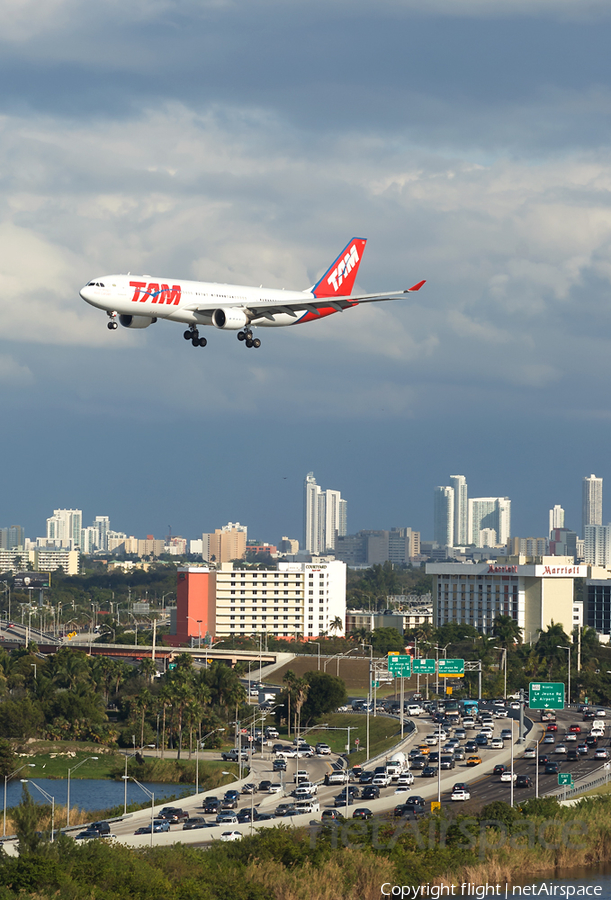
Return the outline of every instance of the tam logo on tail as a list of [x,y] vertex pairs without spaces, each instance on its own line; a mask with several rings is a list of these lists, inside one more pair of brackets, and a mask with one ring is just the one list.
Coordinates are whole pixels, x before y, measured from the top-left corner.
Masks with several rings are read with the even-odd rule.
[[353,238],[311,291],[315,297],[320,298],[338,296],[349,296],[352,291],[367,239]]

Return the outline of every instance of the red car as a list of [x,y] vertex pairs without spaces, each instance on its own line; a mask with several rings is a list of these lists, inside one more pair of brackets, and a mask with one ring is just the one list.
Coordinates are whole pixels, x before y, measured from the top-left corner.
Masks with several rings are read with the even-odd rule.
[[581,728],[579,724],[571,724],[569,727],[568,731],[576,734],[580,734],[581,732]]
[[546,728],[547,733],[548,732],[555,732],[559,729],[558,728],[556,723],[549,723]]

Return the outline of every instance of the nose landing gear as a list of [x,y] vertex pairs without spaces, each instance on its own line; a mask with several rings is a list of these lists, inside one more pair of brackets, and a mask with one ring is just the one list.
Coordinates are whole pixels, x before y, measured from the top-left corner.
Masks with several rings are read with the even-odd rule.
[[116,321],[117,311],[107,311],[107,315],[112,320],[107,323],[107,328],[110,330],[115,330],[118,328],[118,324]]
[[258,349],[261,345],[261,341],[257,338],[253,338],[253,334],[252,330],[248,329],[247,330],[238,332],[237,337],[239,341],[245,342],[246,347],[251,348],[253,347]]
[[205,347],[207,344],[207,339],[204,337],[199,337],[198,329],[194,326],[190,326],[190,328],[183,333],[184,340],[190,340],[193,347]]

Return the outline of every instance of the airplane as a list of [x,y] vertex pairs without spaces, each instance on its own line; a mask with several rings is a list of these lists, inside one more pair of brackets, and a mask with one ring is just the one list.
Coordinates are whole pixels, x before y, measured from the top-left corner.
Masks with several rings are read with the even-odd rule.
[[352,238],[318,282],[306,291],[300,291],[181,280],[173,284],[173,279],[143,275],[112,275],[96,277],[81,289],[80,296],[90,305],[106,311],[109,318],[108,329],[117,330],[119,322],[124,328],[137,329],[146,328],[162,319],[189,325],[183,336],[195,346],[206,347],[207,339],[199,334],[199,326],[212,326],[224,331],[237,331],[237,338],[249,348],[260,348],[261,340],[253,335],[253,327],[280,327],[315,321],[364,303],[390,300],[404,294],[419,291],[426,281],[421,281],[406,290],[384,293],[351,295],[366,243],[365,238]]

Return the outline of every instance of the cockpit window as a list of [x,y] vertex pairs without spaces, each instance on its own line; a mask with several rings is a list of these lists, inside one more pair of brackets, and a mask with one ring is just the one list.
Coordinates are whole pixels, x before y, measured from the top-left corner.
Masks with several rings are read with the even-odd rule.
[[95,286],[95,283],[94,282],[90,282],[87,286]]

